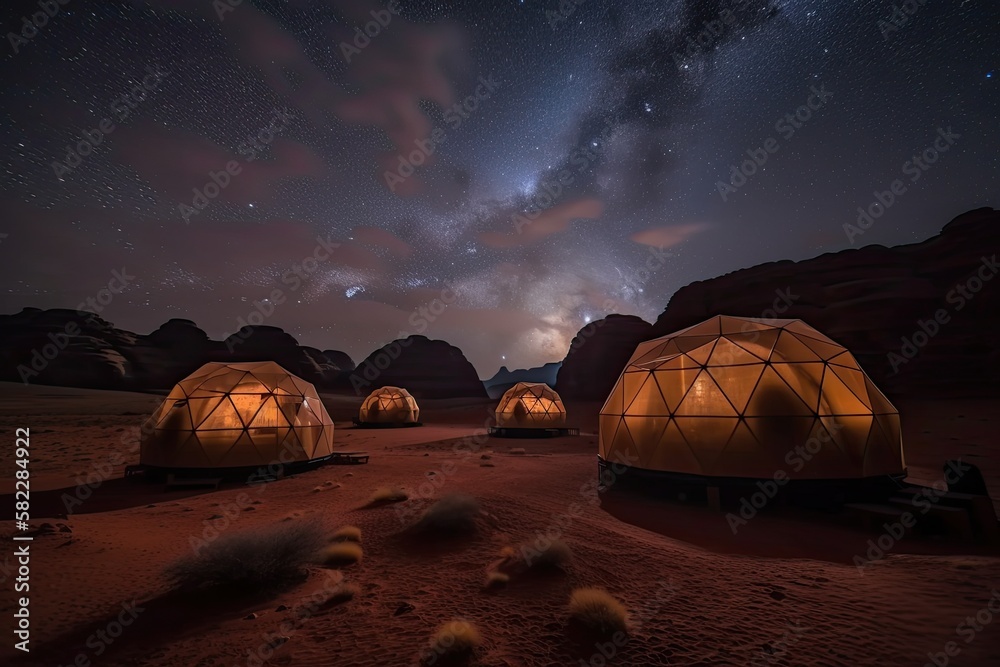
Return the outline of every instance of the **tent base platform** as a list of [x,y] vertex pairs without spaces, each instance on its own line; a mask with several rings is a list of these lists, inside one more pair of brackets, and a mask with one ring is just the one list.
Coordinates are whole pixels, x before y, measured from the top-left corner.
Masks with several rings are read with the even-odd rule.
[[371,428],[375,429],[384,428],[401,428],[418,427],[424,425],[420,422],[389,422],[385,423],[375,422],[365,422],[354,420],[353,423],[356,428]]
[[707,505],[715,509],[740,508],[743,503],[750,503],[756,508],[771,503],[825,510],[838,510],[850,503],[886,503],[904,487],[905,473],[853,479],[784,480],[781,484],[772,478],[714,477],[649,470],[611,462],[598,457],[598,472],[602,493],[619,489],[634,491],[679,502]]
[[369,454],[365,452],[356,451],[358,452],[334,452],[329,460],[329,464],[352,465],[366,464],[369,460]]
[[557,427],[559,428],[522,428],[490,426],[488,430],[489,435],[495,437],[518,438],[541,438],[567,436],[577,436],[581,433],[579,428]]

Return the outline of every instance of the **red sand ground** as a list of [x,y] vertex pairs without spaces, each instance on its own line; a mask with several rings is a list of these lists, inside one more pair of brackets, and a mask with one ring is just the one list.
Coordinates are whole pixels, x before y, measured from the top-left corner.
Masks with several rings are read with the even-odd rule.
[[[121,467],[67,519],[59,518],[61,489],[75,486],[75,476],[91,474],[118,452],[135,462],[122,439],[159,401],[150,395],[1,385],[0,431],[8,442],[0,459],[0,493],[12,491],[14,429],[31,426],[33,523],[67,523],[73,532],[41,535],[32,543],[31,583],[32,654],[24,664],[70,665],[80,652],[93,665],[226,666],[262,664],[247,654],[260,648],[269,632],[289,637],[266,661],[268,665],[414,665],[439,623],[461,616],[477,624],[484,641],[469,664],[492,666],[603,665],[593,637],[582,644],[567,628],[566,602],[576,586],[604,586],[632,612],[632,635],[608,665],[923,665],[952,640],[960,651],[948,665],[1000,665],[1000,622],[957,635],[956,626],[985,607],[1000,583],[1000,560],[987,549],[905,539],[861,574],[851,561],[875,535],[809,518],[763,514],[733,537],[721,512],[621,497],[593,506],[581,492],[596,472],[596,405],[569,405],[586,435],[548,440],[488,440],[473,457],[455,457],[454,444],[483,426],[489,405],[472,401],[424,401],[422,429],[356,430],[338,422],[337,443],[348,449],[364,449],[373,455],[368,466],[330,466],[263,486],[163,492],[162,487],[120,480]],[[363,530],[364,562],[333,574],[361,587],[356,599],[306,617],[294,629],[280,629],[333,572],[316,567],[301,585],[266,600],[231,605],[224,600],[195,603],[170,595],[161,571],[169,562],[190,552],[189,539],[198,535],[244,493],[256,502],[238,515],[222,533],[253,529],[296,516],[332,530],[349,523]],[[944,459],[960,455],[982,467],[995,497],[1000,498],[1000,463],[993,448],[1000,404],[996,401],[902,403],[907,462],[914,480],[934,481]],[[476,496],[485,511],[477,536],[452,543],[415,545],[397,537],[402,525],[393,506],[365,509],[370,494],[379,486],[402,486],[417,496],[432,470],[440,480],[409,502],[419,508],[452,491]],[[512,581],[508,588],[491,593],[483,589],[485,572],[503,547],[535,539],[569,513],[575,502],[584,510],[563,522],[562,538],[575,553],[567,573]],[[9,527],[2,538],[0,615],[5,619],[0,661],[12,654],[12,544]],[[86,640],[134,599],[143,611],[98,657],[96,640]],[[327,404],[337,422],[350,419],[360,400],[328,397]],[[6,519],[14,498],[4,494]],[[414,609],[394,614],[406,602]]]

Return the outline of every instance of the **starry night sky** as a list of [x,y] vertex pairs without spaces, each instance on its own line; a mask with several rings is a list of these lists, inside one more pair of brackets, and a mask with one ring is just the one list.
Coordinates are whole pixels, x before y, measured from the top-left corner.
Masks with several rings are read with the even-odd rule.
[[[216,339],[231,333],[257,309],[305,345],[346,351],[358,360],[396,336],[419,333],[460,346],[484,378],[501,366],[524,367],[562,359],[577,329],[611,312],[636,314],[652,321],[682,285],[765,261],[806,258],[852,246],[843,227],[898,177],[908,189],[853,245],[910,243],[930,236],[955,215],[979,206],[999,207],[998,3],[991,0],[930,0],[896,27],[889,0],[758,0],[562,3],[543,0],[450,3],[398,0],[399,14],[348,62],[342,47],[381,5],[330,1],[244,2],[220,15],[211,0],[108,2],[70,0],[33,38],[13,44],[5,37],[0,132],[2,313],[33,307],[74,307],[107,285],[114,269],[135,276],[100,314],[120,327],[146,334],[171,317],[190,318]],[[780,147],[745,184],[722,197],[718,183],[771,137]],[[916,182],[902,169],[949,127],[960,137]],[[416,173],[389,187],[384,174],[432,135],[443,139]],[[233,159],[241,170],[203,209],[185,217],[182,207]],[[114,126],[73,169],[52,166],[105,118]],[[775,124],[808,102],[812,86],[833,94],[797,128]],[[3,7],[3,32],[17,32],[36,2],[13,2]],[[118,101],[145,78],[150,87],[132,109]],[[453,109],[478,88],[482,94],[473,111]],[[291,277],[317,249],[321,260]]]

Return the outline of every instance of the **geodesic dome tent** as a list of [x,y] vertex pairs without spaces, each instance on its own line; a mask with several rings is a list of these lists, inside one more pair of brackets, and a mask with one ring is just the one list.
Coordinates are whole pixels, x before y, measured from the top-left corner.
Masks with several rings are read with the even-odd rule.
[[860,367],[849,351],[800,320],[777,319],[767,320],[717,316],[687,329],[639,344],[600,412],[599,457],[603,463],[614,461],[642,470],[693,476],[766,479],[783,470],[791,480],[840,480],[902,475],[904,468],[898,413]]
[[397,424],[401,425],[419,423],[419,408],[413,396],[405,389],[392,386],[385,386],[374,391],[367,397],[360,408],[358,422],[364,424]]
[[304,463],[320,460],[332,454],[334,425],[314,386],[290,373],[273,361],[244,363],[209,362],[177,384],[143,427],[140,451],[140,465],[151,468],[190,469],[216,469]]
[[500,401],[495,413],[497,427],[506,428],[526,428],[530,429],[549,428],[558,428],[566,425],[566,411],[560,396],[545,383],[519,382],[505,392]]

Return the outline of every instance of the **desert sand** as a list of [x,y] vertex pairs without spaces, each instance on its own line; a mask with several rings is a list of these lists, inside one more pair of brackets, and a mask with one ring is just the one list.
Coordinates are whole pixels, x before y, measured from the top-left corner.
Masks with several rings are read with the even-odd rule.
[[[985,607],[1000,585],[1000,559],[985,546],[903,539],[882,559],[860,570],[852,561],[880,533],[786,512],[763,513],[733,536],[722,512],[611,493],[597,504],[584,492],[596,478],[597,404],[568,404],[570,418],[583,435],[543,440],[488,439],[481,434],[493,401],[421,401],[423,428],[362,430],[349,425],[361,398],[323,397],[337,425],[337,446],[371,453],[368,465],[324,467],[267,484],[164,492],[163,486],[122,479],[121,465],[66,517],[62,496],[112,460],[138,461],[123,440],[159,402],[157,395],[2,384],[0,428],[8,442],[0,461],[5,518],[11,519],[14,429],[31,427],[32,524],[51,523],[56,530],[38,535],[31,545],[31,655],[18,655],[19,664],[70,665],[81,655],[93,665],[233,667],[237,665],[402,666],[417,664],[435,627],[456,617],[476,624],[483,638],[469,664],[493,667],[605,665],[600,643],[569,631],[566,604],[574,587],[602,586],[624,603],[632,618],[630,636],[607,665],[922,665],[953,641],[959,650],[948,665],[1000,665],[1000,622],[958,635],[956,627]],[[330,529],[353,524],[363,532],[364,561],[337,571],[314,567],[300,584],[270,597],[246,600],[198,599],[172,594],[162,571],[213,525],[224,535],[300,518]],[[980,466],[995,497],[1000,497],[1000,463],[995,449],[1000,400],[899,402],[910,480],[928,483],[940,479],[942,462],[958,455]],[[400,508],[419,509],[452,492],[475,496],[484,511],[474,537],[422,543],[403,540]],[[513,578],[505,589],[485,590],[483,577],[504,548],[535,540],[548,531],[569,545],[574,555],[565,572]],[[361,589],[353,600],[303,615],[312,594],[341,579]],[[374,489],[385,486],[405,488],[412,498],[401,505],[365,507]],[[134,603],[134,620],[109,644],[90,638]],[[15,575],[9,529],[0,567],[8,592]],[[0,603],[8,638],[14,595],[7,594]],[[462,439],[480,449],[467,456],[454,453]],[[243,493],[242,510],[222,521]],[[274,635],[285,638],[278,648],[264,649]],[[0,660],[14,653],[5,640]]]

